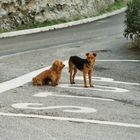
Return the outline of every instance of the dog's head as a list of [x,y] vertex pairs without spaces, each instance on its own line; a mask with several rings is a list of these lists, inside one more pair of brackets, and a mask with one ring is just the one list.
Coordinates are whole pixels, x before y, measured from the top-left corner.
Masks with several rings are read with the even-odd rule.
[[90,52],[86,53],[86,55],[88,63],[93,64],[95,61],[97,54],[94,52]]
[[55,60],[53,63],[52,67],[53,69],[54,70],[58,72],[62,72],[61,71],[65,66],[61,60]]

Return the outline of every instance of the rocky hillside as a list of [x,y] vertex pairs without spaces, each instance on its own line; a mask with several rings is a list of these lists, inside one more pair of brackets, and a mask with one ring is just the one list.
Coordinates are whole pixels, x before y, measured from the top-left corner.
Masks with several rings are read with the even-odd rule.
[[0,28],[5,29],[13,29],[17,26],[23,24],[33,23],[40,22],[45,22],[53,20],[71,20],[88,17],[93,16],[99,11],[104,8],[113,3],[115,1],[113,0],[0,0]]

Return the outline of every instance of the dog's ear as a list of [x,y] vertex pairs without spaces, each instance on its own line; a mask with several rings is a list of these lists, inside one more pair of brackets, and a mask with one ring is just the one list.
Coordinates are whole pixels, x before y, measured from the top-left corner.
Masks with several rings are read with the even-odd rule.
[[52,67],[55,67],[55,62],[53,62]]
[[57,61],[54,61],[52,65],[52,66],[55,70],[57,67]]
[[97,55],[94,51],[93,54],[95,58]]
[[64,68],[65,66],[61,60],[60,63],[61,68]]
[[90,53],[86,53],[86,56],[90,55],[88,54]]
[[63,63],[62,67],[64,68],[65,66]]

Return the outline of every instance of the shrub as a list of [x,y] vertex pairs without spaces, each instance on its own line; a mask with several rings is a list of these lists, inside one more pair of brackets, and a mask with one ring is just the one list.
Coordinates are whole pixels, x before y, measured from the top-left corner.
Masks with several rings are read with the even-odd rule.
[[124,20],[125,26],[124,35],[127,39],[129,38],[133,40],[133,45],[136,47],[140,47],[140,0],[132,0],[128,2],[127,7],[125,18],[125,22]]

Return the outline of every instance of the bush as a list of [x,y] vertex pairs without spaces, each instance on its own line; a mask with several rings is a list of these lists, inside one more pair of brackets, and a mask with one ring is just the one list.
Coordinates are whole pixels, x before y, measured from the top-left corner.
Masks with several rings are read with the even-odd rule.
[[124,20],[125,26],[126,26],[124,31],[124,35],[127,39],[129,38],[133,40],[133,45],[137,47],[140,47],[140,0],[132,0],[128,2],[127,7],[125,18],[125,22]]

